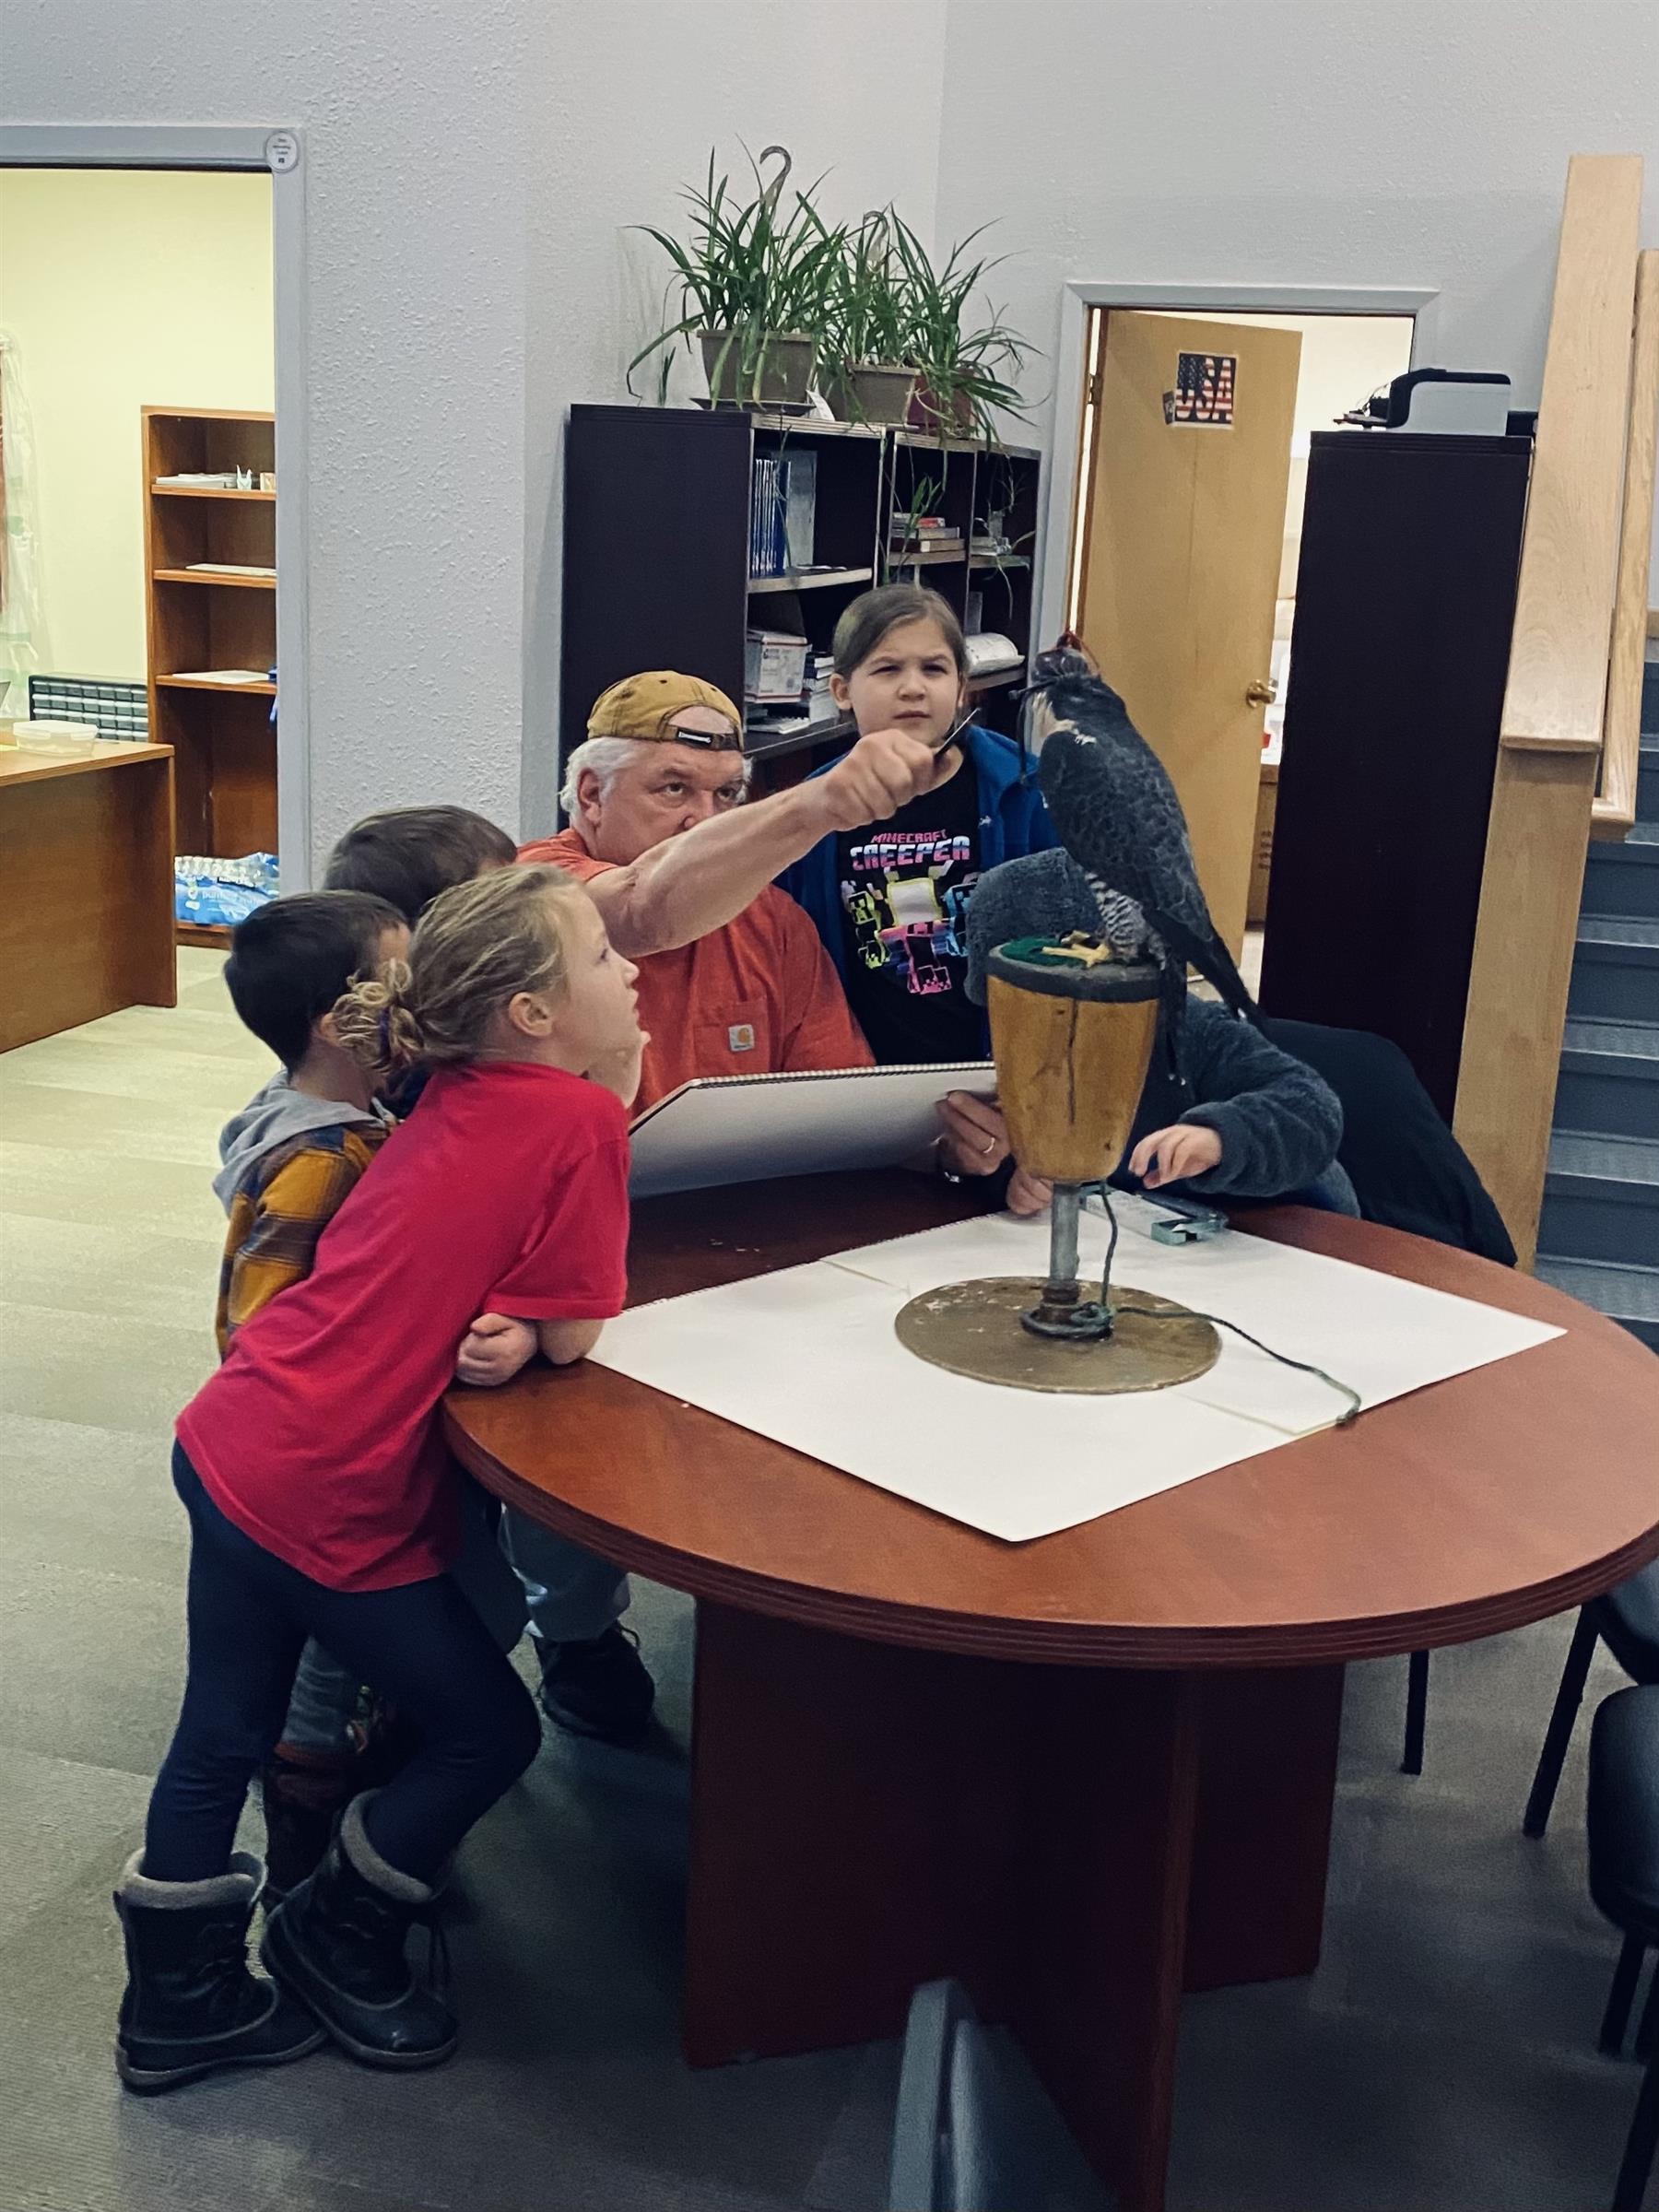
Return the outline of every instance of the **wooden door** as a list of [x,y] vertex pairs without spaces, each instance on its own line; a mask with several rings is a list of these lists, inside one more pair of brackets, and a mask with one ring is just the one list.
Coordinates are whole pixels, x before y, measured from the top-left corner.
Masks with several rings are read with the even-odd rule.
[[1169,769],[1189,821],[1199,875],[1218,932],[1237,956],[1241,947],[1251,872],[1265,701],[1246,695],[1268,678],[1286,510],[1301,337],[1296,331],[1110,310],[1104,336],[1087,509],[1079,628],[1108,681],[1124,695],[1133,720]]

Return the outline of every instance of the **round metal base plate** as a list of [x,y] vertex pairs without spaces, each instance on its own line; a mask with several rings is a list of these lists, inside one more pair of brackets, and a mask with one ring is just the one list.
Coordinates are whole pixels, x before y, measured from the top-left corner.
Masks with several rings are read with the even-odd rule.
[[[937,1288],[911,1300],[896,1317],[897,1335],[907,1348],[932,1364],[975,1379],[1038,1392],[1109,1395],[1166,1388],[1206,1373],[1219,1356],[1219,1338],[1213,1325],[1170,1300],[1137,1288],[1127,1295],[1147,1313],[1119,1310],[1111,1339],[1078,1343],[1035,1335],[1022,1325],[1020,1315],[1039,1303],[1044,1286],[1038,1278],[985,1278]],[[1177,1318],[1150,1319],[1152,1312]]]

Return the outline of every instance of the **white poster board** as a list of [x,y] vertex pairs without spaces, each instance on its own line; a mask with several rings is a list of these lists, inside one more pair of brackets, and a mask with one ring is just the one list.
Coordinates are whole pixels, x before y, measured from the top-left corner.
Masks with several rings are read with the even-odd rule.
[[[1292,1371],[1222,1329],[1220,1359],[1206,1376],[1172,1389],[1123,1396],[1054,1396],[979,1382],[929,1366],[898,1342],[894,1319],[912,1296],[958,1280],[1046,1273],[1048,1225],[1002,1215],[961,1222],[801,1266],[633,1309],[608,1324],[594,1357],[600,1364],[1006,1541],[1026,1541],[1079,1524],[1333,1424],[1344,1404],[1319,1378]],[[1277,1352],[1322,1368],[1354,1387],[1366,1407],[1531,1348],[1562,1333],[1558,1328],[1335,1259],[1228,1230],[1212,1241],[1172,1248],[1151,1241],[1156,1202],[1114,1197],[1121,1230],[1113,1285],[1159,1293],[1249,1330]],[[1092,1211],[1082,1222],[1082,1263],[1098,1272],[1105,1255],[1107,1223]]]

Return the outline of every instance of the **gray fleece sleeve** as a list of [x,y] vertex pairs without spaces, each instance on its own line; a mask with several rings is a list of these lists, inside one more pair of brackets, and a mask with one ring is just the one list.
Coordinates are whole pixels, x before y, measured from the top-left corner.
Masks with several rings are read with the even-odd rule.
[[1263,1197],[1281,1196],[1311,1183],[1334,1163],[1342,1132],[1342,1112],[1335,1092],[1313,1070],[1268,1041],[1252,1024],[1237,1019],[1215,1003],[1189,996],[1180,1047],[1181,1068],[1198,1104],[1182,1112],[1181,1119],[1214,1129],[1222,1140],[1223,1159],[1215,1170],[1179,1186],[1192,1194]]
[[1074,931],[1095,932],[1100,926],[1099,909],[1083,873],[1065,851],[1056,847],[1005,863],[988,871],[974,887],[967,910],[968,954],[967,994],[979,1006],[986,1003],[985,961],[989,952],[1004,943],[1024,935],[1063,936]]

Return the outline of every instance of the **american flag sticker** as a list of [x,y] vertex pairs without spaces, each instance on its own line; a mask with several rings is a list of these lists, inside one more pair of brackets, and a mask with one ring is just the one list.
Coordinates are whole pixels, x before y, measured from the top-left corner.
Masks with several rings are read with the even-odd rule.
[[1167,425],[1193,427],[1233,427],[1237,356],[1181,352],[1178,356],[1175,388],[1164,394],[1164,413]]

